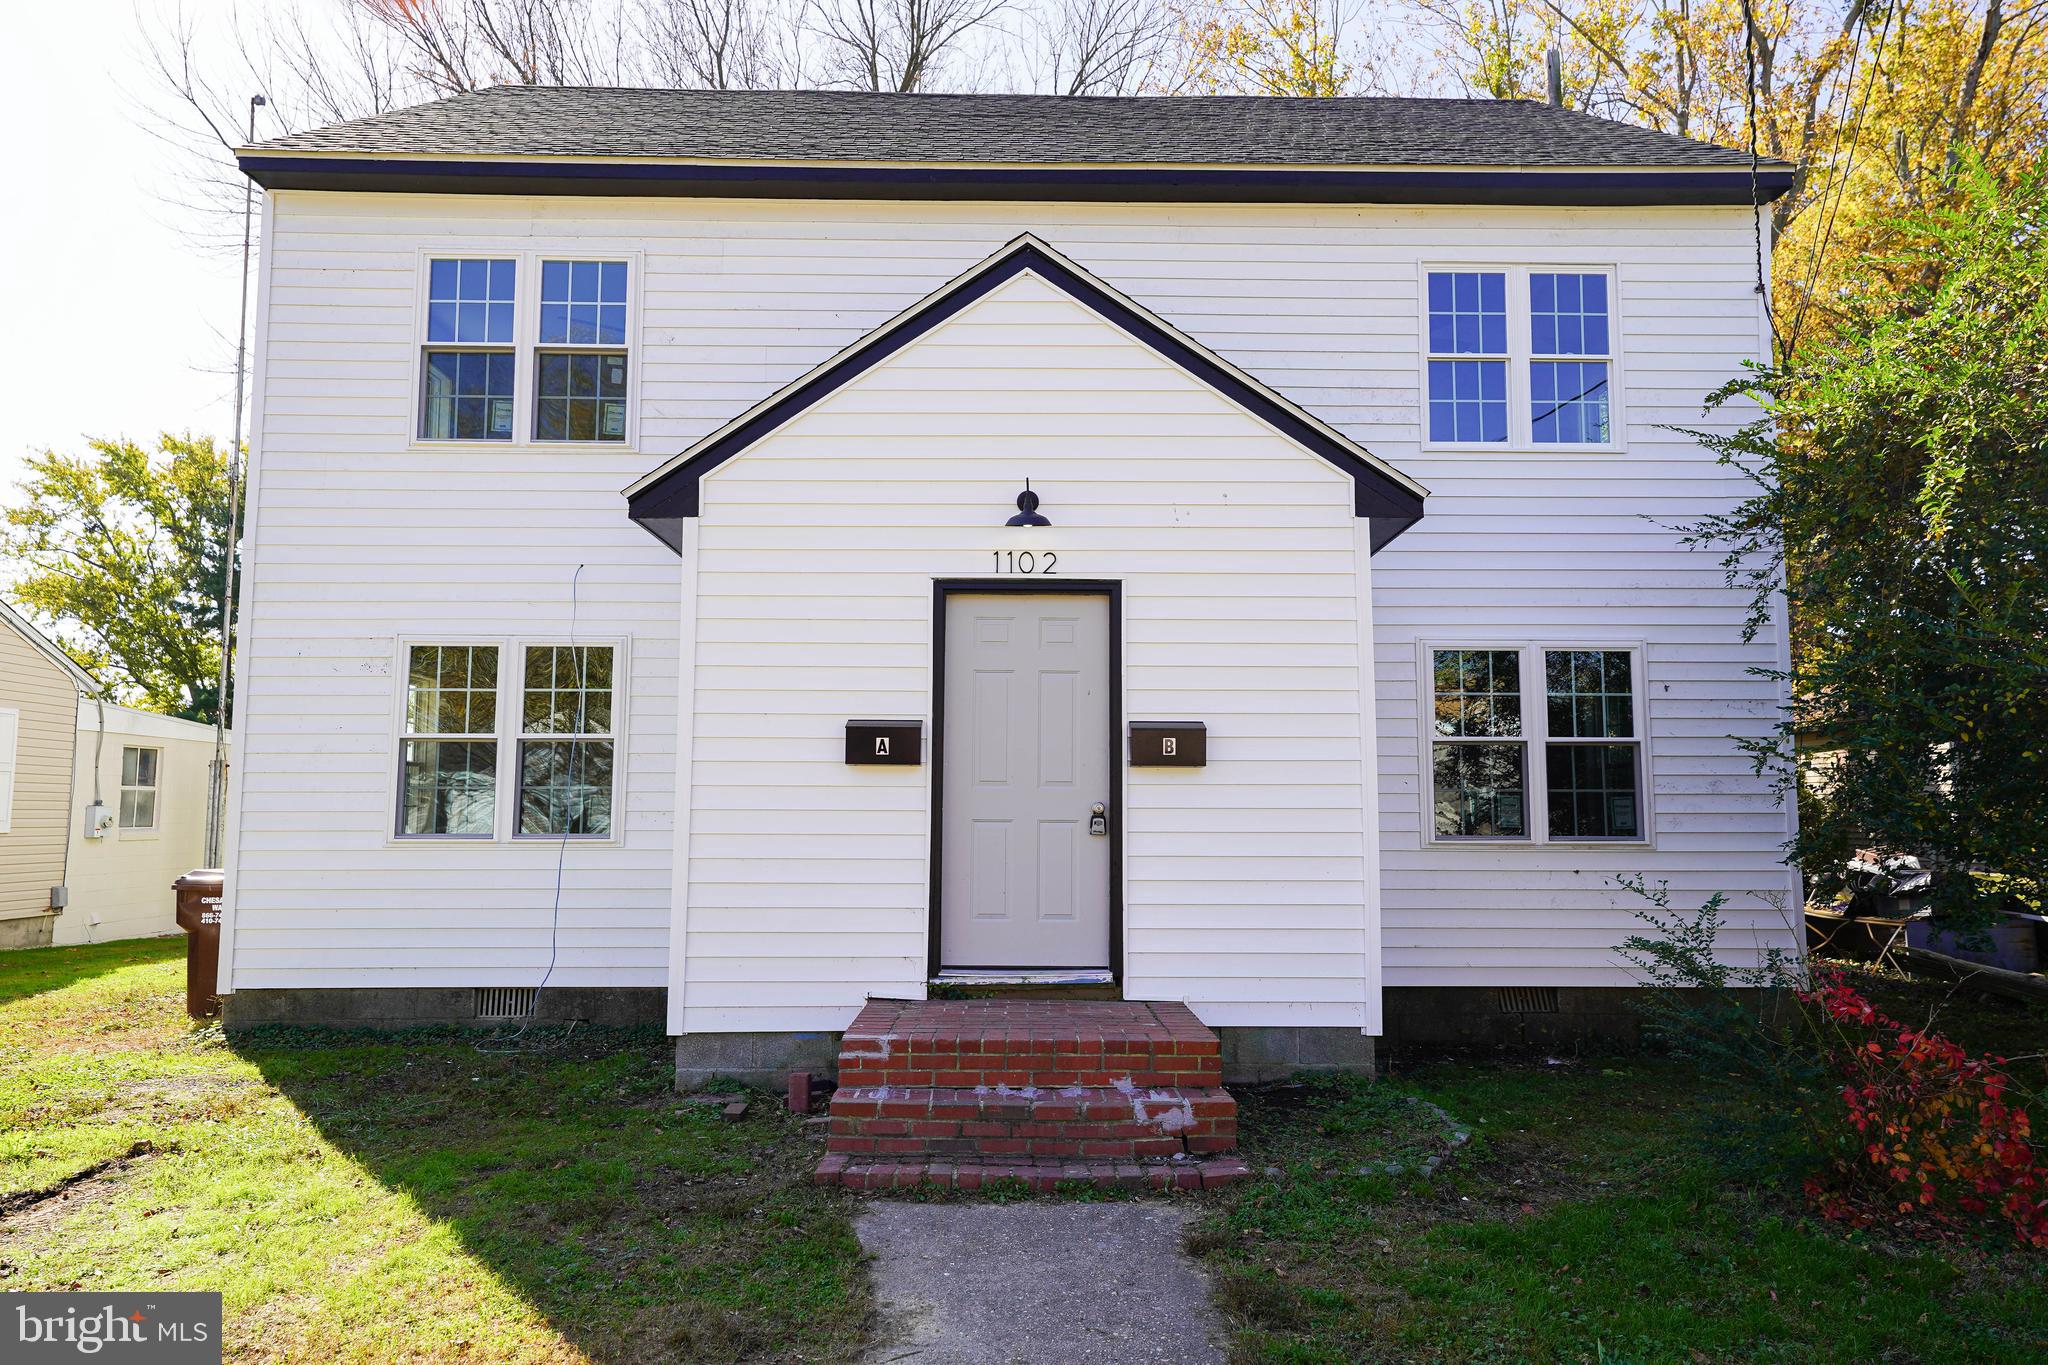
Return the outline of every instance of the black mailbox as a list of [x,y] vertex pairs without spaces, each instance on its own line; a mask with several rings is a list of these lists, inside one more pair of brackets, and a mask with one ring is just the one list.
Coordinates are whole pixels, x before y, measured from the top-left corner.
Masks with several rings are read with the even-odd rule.
[[917,766],[921,763],[921,721],[850,720],[846,724],[845,763],[853,764]]
[[1130,727],[1131,762],[1133,766],[1168,767],[1206,767],[1206,725],[1202,722],[1132,721]]

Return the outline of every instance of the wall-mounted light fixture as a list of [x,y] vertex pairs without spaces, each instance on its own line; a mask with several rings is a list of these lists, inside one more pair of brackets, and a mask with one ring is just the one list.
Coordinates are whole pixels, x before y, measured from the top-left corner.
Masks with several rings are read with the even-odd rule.
[[1050,520],[1037,511],[1041,498],[1031,490],[1027,478],[1024,490],[1017,496],[1016,504],[1019,509],[1018,513],[1009,518],[1005,524],[1010,527],[1040,527],[1052,525]]

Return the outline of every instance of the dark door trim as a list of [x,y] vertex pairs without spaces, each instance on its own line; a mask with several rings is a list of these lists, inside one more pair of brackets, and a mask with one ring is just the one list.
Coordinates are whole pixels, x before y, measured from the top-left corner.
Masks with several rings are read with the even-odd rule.
[[946,623],[948,598],[955,593],[1041,596],[1103,595],[1108,601],[1110,792],[1108,802],[1111,872],[1109,903],[1109,970],[1117,987],[1123,984],[1123,889],[1124,771],[1122,733],[1122,586],[1120,581],[1016,577],[996,579],[939,579],[933,583],[933,735],[931,762],[931,816],[927,979],[935,979],[941,970],[942,895],[943,891],[945,707],[946,685]]

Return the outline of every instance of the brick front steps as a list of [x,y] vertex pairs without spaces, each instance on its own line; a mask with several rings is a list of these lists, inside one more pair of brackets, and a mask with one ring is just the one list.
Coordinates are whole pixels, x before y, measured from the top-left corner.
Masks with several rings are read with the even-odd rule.
[[990,999],[962,1001],[872,1001],[841,1039],[839,1088],[831,1100],[827,1157],[816,1172],[817,1183],[876,1190],[929,1184],[970,1190],[1007,1179],[1044,1191],[1069,1182],[1133,1188],[1208,1188],[1246,1175],[1236,1156],[1236,1103],[1221,1085],[1219,1042],[1182,1004]]
[[816,1184],[870,1191],[937,1187],[973,1191],[1013,1182],[1042,1194],[1076,1186],[1156,1191],[1214,1189],[1249,1176],[1249,1168],[1236,1156],[1177,1161],[1118,1162],[1040,1158],[860,1157],[834,1153],[824,1158],[813,1177]]

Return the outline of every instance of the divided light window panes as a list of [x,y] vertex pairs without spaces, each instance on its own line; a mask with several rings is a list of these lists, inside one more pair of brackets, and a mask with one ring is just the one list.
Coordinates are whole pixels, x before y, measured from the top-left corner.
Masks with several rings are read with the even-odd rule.
[[614,728],[613,724],[614,654],[612,646],[547,646],[531,646],[525,650],[521,732],[519,743],[519,834],[530,836],[610,837],[613,825]]
[[489,837],[494,833],[497,757],[498,647],[486,645],[414,645],[409,649],[398,817],[399,835]]
[[1513,266],[1492,270],[1439,270],[1426,273],[1426,440],[1437,445],[1608,447],[1613,444],[1614,281],[1610,271]]
[[1519,838],[1527,836],[1525,781],[1526,757],[1523,730],[1519,653],[1514,650],[1452,649],[1433,651],[1434,709],[1432,756],[1435,834],[1443,838]]
[[[1526,646],[1507,648],[1438,648],[1430,653],[1431,697],[1432,828],[1435,839],[1498,839],[1544,841],[1635,841],[1645,838],[1643,741],[1637,701],[1638,661],[1630,649],[1560,649]],[[1541,690],[1525,704],[1526,688]]]
[[1641,778],[1640,739],[1636,722],[1631,653],[1612,650],[1551,650],[1544,653],[1547,728],[1546,781],[1551,837],[1586,839],[1637,839],[1642,837],[1639,792]]
[[1507,374],[1509,359],[1505,274],[1496,272],[1431,272],[1428,277],[1428,429],[1431,442],[1505,442],[1508,437]]
[[542,261],[541,292],[536,375],[534,440],[620,442],[626,440],[629,363],[628,332],[628,264],[620,261]]
[[424,350],[420,434],[423,439],[510,440],[513,436],[516,263],[510,260],[474,259],[435,259],[429,262],[426,343]]
[[[1607,444],[1610,439],[1609,406],[1609,340],[1608,281],[1604,274],[1533,273],[1529,275],[1532,359],[1530,363],[1531,440],[1539,444]],[[1579,357],[1553,360],[1543,357]]]

